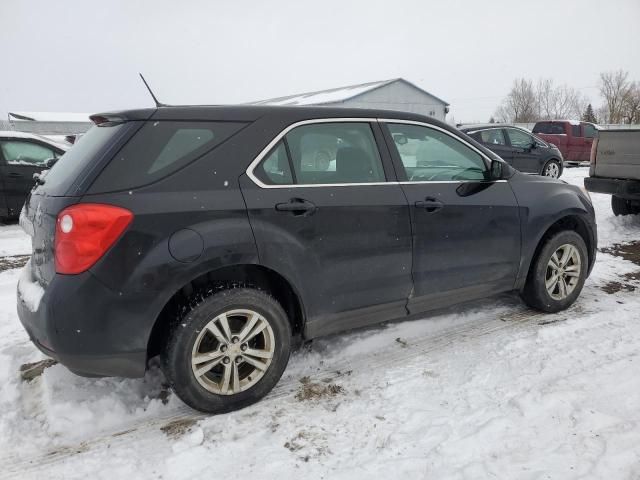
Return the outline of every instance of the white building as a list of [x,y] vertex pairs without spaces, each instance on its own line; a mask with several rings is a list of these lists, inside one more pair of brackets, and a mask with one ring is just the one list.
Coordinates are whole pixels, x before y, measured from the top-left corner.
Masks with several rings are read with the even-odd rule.
[[335,88],[321,91],[311,92],[253,102],[251,104],[260,105],[316,105],[395,110],[416,113],[435,118],[444,122],[446,115],[449,111],[449,104],[443,100],[402,78],[393,79]]
[[4,128],[8,130],[13,130],[50,136],[60,136],[85,133],[93,124],[89,118],[89,114],[83,113],[41,112],[9,112]]

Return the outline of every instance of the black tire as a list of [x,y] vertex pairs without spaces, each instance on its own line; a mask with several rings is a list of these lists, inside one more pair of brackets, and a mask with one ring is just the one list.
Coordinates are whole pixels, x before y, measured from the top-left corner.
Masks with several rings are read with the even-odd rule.
[[614,195],[611,196],[611,202],[612,210],[615,216],[623,216],[635,214],[640,214],[640,208],[633,205],[630,201]]
[[[525,303],[531,307],[545,312],[552,313],[563,310],[571,306],[580,294],[587,276],[589,265],[588,251],[583,238],[575,231],[566,230],[555,233],[543,240],[543,245],[530,267],[528,276],[521,296]],[[566,244],[574,246],[577,250],[580,256],[581,265],[578,280],[572,292],[562,300],[554,299],[547,290],[545,283],[547,272],[547,267],[552,256],[559,248]]]
[[[547,161],[544,166],[541,172],[542,177],[543,176],[547,176],[553,178],[560,178],[563,172],[563,168],[561,163],[560,161],[555,159],[550,159],[552,160]],[[551,175],[549,172],[551,166],[553,166],[557,167],[557,176]]]
[[[243,408],[256,402],[266,395],[276,384],[282,376],[289,359],[291,348],[291,329],[288,317],[279,303],[267,293],[249,288],[238,288],[229,290],[223,290],[206,297],[179,320],[170,334],[168,342],[162,354],[162,367],[169,384],[180,399],[192,408],[207,413],[222,413]],[[247,389],[230,395],[216,394],[203,387],[196,378],[191,364],[193,347],[202,329],[213,319],[222,313],[235,309],[249,309],[258,313],[267,321],[275,337],[273,356],[270,364],[259,381]]]

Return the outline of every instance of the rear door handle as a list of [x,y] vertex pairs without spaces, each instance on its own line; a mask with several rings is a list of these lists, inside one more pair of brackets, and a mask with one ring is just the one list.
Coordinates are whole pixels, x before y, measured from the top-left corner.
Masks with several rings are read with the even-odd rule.
[[415,207],[424,209],[430,213],[435,212],[443,208],[444,204],[435,198],[431,197],[427,197],[424,201],[419,201],[415,202]]
[[288,202],[275,204],[276,211],[283,212],[287,212],[291,213],[295,216],[304,215],[304,216],[313,214],[318,208],[313,203],[303,199],[293,198]]
[[9,172],[8,174],[7,172],[7,177],[12,178],[22,178],[23,176],[22,174],[14,172]]

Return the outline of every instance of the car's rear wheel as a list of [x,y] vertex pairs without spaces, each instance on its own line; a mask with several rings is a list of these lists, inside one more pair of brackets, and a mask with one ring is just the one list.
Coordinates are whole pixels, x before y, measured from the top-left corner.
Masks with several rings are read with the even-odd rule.
[[287,315],[277,301],[265,292],[247,288],[224,290],[207,297],[180,319],[173,331],[162,357],[163,370],[175,393],[188,405],[198,410],[209,413],[220,413],[245,407],[259,400],[273,388],[280,378],[288,362],[291,345],[291,330]]
[[572,305],[582,290],[588,271],[588,256],[586,244],[580,235],[574,231],[561,231],[547,238],[541,248],[530,269],[526,283],[522,293],[523,300],[531,307],[547,312],[556,312],[567,308]]
[[559,178],[562,172],[562,166],[558,160],[552,159],[547,162],[543,168],[542,175],[553,178]]
[[622,216],[636,214],[640,214],[640,206],[634,206],[631,201],[625,199],[614,195],[612,195],[611,200],[611,204],[614,215],[618,216]]

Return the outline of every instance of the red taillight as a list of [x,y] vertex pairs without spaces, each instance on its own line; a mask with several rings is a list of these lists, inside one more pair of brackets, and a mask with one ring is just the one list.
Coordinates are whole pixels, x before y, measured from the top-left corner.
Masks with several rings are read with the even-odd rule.
[[57,217],[55,240],[55,260],[56,272],[62,274],[76,274],[84,272],[96,263],[114,243],[132,221],[134,215],[129,210],[111,205],[99,204],[77,204],[62,210]]

